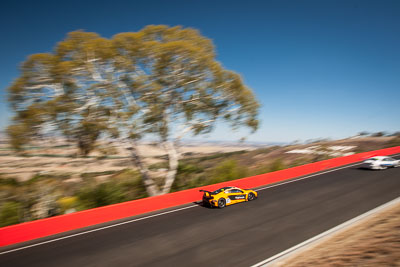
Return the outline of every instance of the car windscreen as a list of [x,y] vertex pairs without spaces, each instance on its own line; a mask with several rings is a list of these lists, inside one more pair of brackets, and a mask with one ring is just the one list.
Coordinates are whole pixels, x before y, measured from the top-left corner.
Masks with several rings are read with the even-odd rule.
[[225,190],[231,188],[229,187],[223,187],[225,188],[221,188],[212,192],[212,194],[217,194]]

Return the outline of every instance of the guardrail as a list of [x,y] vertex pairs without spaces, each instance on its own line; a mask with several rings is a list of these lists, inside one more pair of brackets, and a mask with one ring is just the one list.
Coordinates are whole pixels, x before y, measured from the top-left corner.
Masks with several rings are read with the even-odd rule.
[[112,205],[44,219],[19,224],[0,228],[0,246],[5,246],[32,240],[78,229],[129,217],[193,202],[200,200],[202,196],[198,189],[202,189],[211,191],[224,186],[233,185],[242,188],[253,188],[275,183],[318,172],[338,167],[357,162],[376,155],[390,155],[400,153],[400,146],[361,153],[322,161],[282,170],[245,178],[181,191]]

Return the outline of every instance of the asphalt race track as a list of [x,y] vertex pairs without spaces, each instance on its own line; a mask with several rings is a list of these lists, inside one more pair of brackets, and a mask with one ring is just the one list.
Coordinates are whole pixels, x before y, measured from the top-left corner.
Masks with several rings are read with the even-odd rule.
[[400,168],[375,171],[358,169],[358,165],[259,191],[259,197],[256,201],[239,204],[220,209],[211,209],[196,205],[196,206],[170,213],[48,243],[0,255],[0,266],[132,266],[249,266],[257,263],[335,226],[400,196]]

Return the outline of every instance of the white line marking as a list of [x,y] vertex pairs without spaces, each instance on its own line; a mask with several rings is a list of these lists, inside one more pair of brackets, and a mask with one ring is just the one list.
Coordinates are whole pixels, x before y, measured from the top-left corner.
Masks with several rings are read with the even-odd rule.
[[400,202],[400,197],[397,198],[371,210],[354,218],[347,221],[318,235],[311,238],[299,244],[288,249],[269,258],[256,264],[251,266],[252,267],[268,266],[280,258],[287,256],[291,253],[295,252],[296,250],[311,244],[316,241],[331,234],[347,227],[354,223],[355,223],[367,217],[388,207],[392,205],[399,204]]
[[34,244],[2,252],[0,252],[0,255],[9,253],[41,245],[65,239],[98,231],[130,223],[143,220],[150,218],[159,216],[179,211],[195,207],[198,205],[192,205],[190,206],[189,206],[173,210],[164,212],[157,214],[151,215],[144,217],[131,220],[111,225],[98,228],[78,233],[67,236],[62,237]]
[[[38,243],[30,245],[25,246],[18,248],[0,252],[0,256],[1,255],[21,250],[45,244],[50,243],[69,238],[90,233],[122,225],[138,221],[171,213],[191,208],[198,206],[196,205],[193,205],[181,208],[173,210],[140,218],[127,221],[111,225],[90,230],[70,235],[45,241]],[[295,179],[285,182],[280,183],[255,190],[256,191],[264,190],[270,188],[290,183],[309,178],[338,170],[343,169],[362,164],[361,162],[355,164],[344,166],[345,167],[336,168],[323,172],[306,176],[301,178]],[[399,154],[396,154],[391,157],[397,156]]]

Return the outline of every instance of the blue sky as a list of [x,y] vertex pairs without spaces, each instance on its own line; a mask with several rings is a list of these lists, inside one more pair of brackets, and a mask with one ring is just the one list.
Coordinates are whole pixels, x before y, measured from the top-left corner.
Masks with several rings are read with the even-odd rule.
[[[6,89],[19,74],[18,67],[30,54],[50,51],[68,32],[80,29],[96,32],[105,37],[110,37],[120,32],[137,31],[149,24],[179,25],[196,28],[205,36],[213,40],[219,59],[226,68],[240,73],[248,86],[253,89],[262,106],[260,112],[261,128],[247,139],[253,141],[271,141],[286,142],[319,138],[341,138],[353,135],[361,131],[400,131],[400,1],[283,1],[149,1],[96,1],[2,1],[0,5],[0,30],[2,38],[0,53],[0,130],[6,127],[12,114],[8,106]],[[244,135],[245,131],[227,135],[228,130],[223,124],[207,137],[216,140],[234,140]]]

